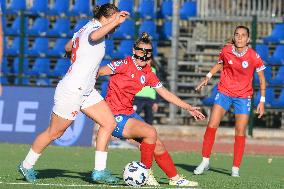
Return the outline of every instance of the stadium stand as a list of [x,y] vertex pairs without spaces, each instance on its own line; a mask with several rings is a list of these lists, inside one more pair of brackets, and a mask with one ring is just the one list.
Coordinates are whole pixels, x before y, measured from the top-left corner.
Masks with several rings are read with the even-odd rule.
[[284,40],[284,24],[275,24],[275,25],[271,33],[271,35],[264,38],[263,39],[264,43],[278,43],[282,41],[280,40]]
[[[117,29],[117,31],[106,40],[106,62],[114,58],[121,58],[132,53],[133,40],[144,31],[148,31],[153,38],[154,53],[155,59],[161,71],[167,72],[163,74],[161,79],[168,88],[168,73],[169,60],[171,52],[173,4],[174,0],[84,0],[6,0],[1,0],[4,14],[3,27],[5,34],[5,49],[3,63],[3,74],[22,75],[22,84],[17,78],[13,79],[4,75],[3,80],[4,84],[50,85],[54,86],[70,65],[69,59],[64,59],[64,44],[84,25],[91,19],[91,11],[94,6],[110,2],[115,3],[122,10],[127,10],[131,13],[131,17]],[[177,94],[185,100],[196,105],[211,105],[214,94],[209,99],[205,98],[217,89],[213,88],[217,82],[215,78],[201,94],[196,94],[194,88],[199,80],[208,72],[210,67],[216,62],[220,48],[231,36],[231,32],[236,25],[245,25],[250,27],[252,14],[258,15],[257,42],[256,50],[268,65],[264,75],[275,96],[272,102],[267,104],[269,108],[273,108],[278,99],[281,103],[283,95],[283,71],[284,59],[283,54],[284,50],[283,45],[283,9],[267,10],[271,6],[272,1],[266,2],[270,5],[262,8],[256,4],[250,7],[242,3],[232,6],[233,0],[226,3],[222,0],[217,4],[212,1],[192,0],[182,0],[180,6],[180,17],[179,60],[177,64]],[[166,122],[169,111],[168,105],[162,101],[156,119],[160,122]],[[179,123],[187,123],[191,118],[178,111]],[[21,18],[18,14],[20,10],[24,10],[24,32],[21,32]],[[20,54],[20,41],[24,44],[23,54]],[[254,83],[257,92],[259,88],[257,76]],[[23,64],[18,61],[21,56],[25,58]],[[51,79],[44,81],[46,75],[50,75]],[[205,11],[209,6],[211,11]],[[230,5],[234,8],[225,8]],[[21,73],[20,68],[21,64],[23,68]]]
[[60,16],[62,17],[67,15],[68,14],[70,1],[68,0],[55,0],[54,2],[47,11],[47,14],[51,16]]
[[47,13],[48,7],[48,0],[33,0],[32,6],[28,9],[27,8],[27,13],[34,16],[39,15],[39,16],[43,16]]
[[273,53],[273,55],[268,59],[268,63],[272,65],[284,65],[284,45],[278,45]]

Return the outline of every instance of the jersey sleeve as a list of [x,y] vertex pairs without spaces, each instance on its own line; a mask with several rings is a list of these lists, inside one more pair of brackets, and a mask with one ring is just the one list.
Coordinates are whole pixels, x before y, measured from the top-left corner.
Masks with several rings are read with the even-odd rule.
[[263,70],[267,67],[265,66],[263,61],[258,53],[254,52],[255,60],[255,66],[256,72],[258,72]]
[[224,62],[224,54],[223,49],[222,49],[219,54],[219,57],[217,63],[219,64],[223,64]]
[[159,88],[163,86],[162,84],[154,72],[150,71],[152,72],[149,72],[145,85],[148,86],[152,87],[153,88]]
[[125,59],[121,60],[113,61],[106,65],[113,71],[113,74],[122,73],[126,72],[127,68],[127,61],[128,60]]

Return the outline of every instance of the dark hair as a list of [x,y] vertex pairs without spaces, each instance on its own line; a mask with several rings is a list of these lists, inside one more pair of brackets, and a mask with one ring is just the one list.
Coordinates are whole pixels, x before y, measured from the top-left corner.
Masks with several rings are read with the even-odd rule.
[[[248,38],[250,36],[250,32],[248,27],[241,25],[240,25],[236,27],[234,31],[234,35],[235,35],[238,29],[245,29],[248,35]],[[234,44],[235,44],[234,37],[233,37],[229,43]]]
[[152,47],[151,37],[147,32],[143,32],[139,38],[135,41],[134,46],[135,47],[136,47],[140,44],[142,43],[145,44],[150,44]]
[[250,32],[248,27],[241,25],[239,26],[237,26],[234,31],[234,35],[235,35],[237,30],[240,29],[245,29],[248,35],[248,38],[250,36]]
[[99,5],[95,6],[93,10],[93,14],[95,19],[100,19],[102,17],[108,18],[117,12],[119,12],[119,9],[113,4],[107,3],[105,4],[104,4],[100,6]]

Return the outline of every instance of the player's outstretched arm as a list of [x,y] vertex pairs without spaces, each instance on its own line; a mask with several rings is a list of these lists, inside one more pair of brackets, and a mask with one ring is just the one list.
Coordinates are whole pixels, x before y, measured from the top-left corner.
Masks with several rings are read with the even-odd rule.
[[90,34],[90,36],[93,41],[97,41],[104,37],[106,35],[112,30],[125,21],[129,14],[127,11],[121,11],[117,13],[116,12],[116,17],[110,22],[104,25],[100,28],[94,31]]
[[265,104],[266,82],[264,74],[264,71],[260,71],[258,72],[257,73],[259,78],[260,84],[260,90],[261,96],[260,101],[257,107],[256,113],[259,114],[258,117],[259,118],[261,118],[263,116],[265,109]]
[[114,73],[113,72],[108,66],[102,66],[101,68],[100,66],[97,76],[97,78],[100,76],[110,75]]
[[223,64],[218,63],[214,65],[210,71],[203,80],[199,83],[195,89],[196,91],[200,91],[203,87],[207,85],[212,76],[220,70],[222,69],[223,65]]
[[169,91],[164,87],[159,87],[161,88],[156,88],[157,93],[163,98],[167,101],[176,105],[184,109],[190,113],[196,120],[201,120],[205,119],[205,116],[198,110],[201,108],[197,107],[194,107],[190,105],[184,101],[182,100],[174,94]]

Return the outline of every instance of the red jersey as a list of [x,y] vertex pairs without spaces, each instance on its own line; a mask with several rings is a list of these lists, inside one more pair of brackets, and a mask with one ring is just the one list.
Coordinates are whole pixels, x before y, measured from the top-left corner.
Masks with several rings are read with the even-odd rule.
[[218,84],[218,90],[223,93],[231,97],[247,98],[251,98],[253,92],[252,83],[254,71],[258,72],[264,70],[265,66],[262,60],[258,54],[251,48],[247,48],[244,52],[238,53],[233,45],[227,45],[220,51],[218,63],[223,63],[223,69],[221,72],[220,80]]
[[110,78],[106,97],[106,101],[111,109],[112,113],[115,115],[122,114],[126,114],[128,115],[134,113],[133,107],[133,103],[135,95],[145,86],[150,86],[156,88],[162,87],[161,83],[149,65],[142,67],[136,64],[134,59],[129,56],[122,60],[114,61],[108,64],[108,66],[113,72]]

